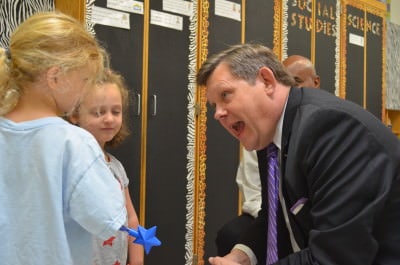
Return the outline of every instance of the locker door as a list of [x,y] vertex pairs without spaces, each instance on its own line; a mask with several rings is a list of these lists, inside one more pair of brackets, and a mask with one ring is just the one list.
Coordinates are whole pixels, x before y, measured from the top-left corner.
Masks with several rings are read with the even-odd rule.
[[182,29],[174,29],[157,25],[150,23],[149,27],[148,66],[148,106],[146,183],[146,212],[145,222],[147,227],[158,225],[158,235],[162,243],[162,247],[156,248],[146,259],[146,264],[185,264],[186,200],[187,152],[187,115],[188,75],[189,53],[189,17],[163,10],[163,1],[153,0],[150,4],[150,21],[155,20],[156,15],[173,15],[173,21],[183,19]]
[[[143,15],[130,13],[130,30],[112,27],[98,24],[94,25],[96,37],[109,53],[111,60],[111,67],[118,72],[124,77],[130,92],[130,107],[128,115],[128,121],[131,130],[131,134],[126,141],[118,147],[108,150],[119,159],[124,166],[130,181],[129,188],[132,201],[139,218],[140,218],[140,158],[141,117],[140,100],[142,92],[142,55]],[[106,8],[106,0],[96,0],[95,6]]]

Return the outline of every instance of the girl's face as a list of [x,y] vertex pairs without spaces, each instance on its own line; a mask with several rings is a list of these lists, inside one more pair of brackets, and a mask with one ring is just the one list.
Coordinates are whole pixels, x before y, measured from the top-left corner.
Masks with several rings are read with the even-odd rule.
[[78,112],[71,117],[71,121],[76,124],[92,133],[104,150],[105,143],[111,141],[120,130],[122,125],[122,97],[119,88],[114,84],[106,83],[98,86],[87,92],[80,104]]

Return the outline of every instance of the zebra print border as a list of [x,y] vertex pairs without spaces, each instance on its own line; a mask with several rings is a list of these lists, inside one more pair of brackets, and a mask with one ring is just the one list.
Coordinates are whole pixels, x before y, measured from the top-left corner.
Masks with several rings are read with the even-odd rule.
[[186,265],[190,265],[193,264],[193,251],[194,247],[193,245],[194,231],[193,233],[194,223],[195,195],[195,181],[196,145],[196,122],[195,118],[196,114],[196,93],[197,85],[196,81],[197,65],[197,0],[192,0],[192,12],[189,21],[189,29],[190,33],[189,38],[189,63],[188,67],[189,69],[188,78],[189,82],[188,85],[187,126],[188,133],[187,134],[187,182],[186,189],[187,187],[186,200],[186,225],[185,223],[186,230],[185,241],[186,239],[185,248],[185,257]]
[[95,0],[86,0],[86,4],[85,21],[87,31],[91,33],[94,37],[95,35],[94,24],[90,21],[92,21],[92,8],[94,5]]
[[54,0],[1,0],[0,9],[0,47],[7,48],[9,45],[9,40],[12,33],[17,27],[21,23],[34,13],[46,11],[53,11],[55,8]]
[[281,43],[282,47],[281,48],[282,56],[279,60],[283,60],[288,57],[287,51],[288,47],[288,21],[288,8],[289,2],[288,0],[284,0],[282,4],[282,25],[280,29],[281,31],[281,36],[282,38]]

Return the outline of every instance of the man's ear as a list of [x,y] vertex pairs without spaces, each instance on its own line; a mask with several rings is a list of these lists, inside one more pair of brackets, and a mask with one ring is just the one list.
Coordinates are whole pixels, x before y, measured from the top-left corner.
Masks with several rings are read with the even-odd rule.
[[259,69],[259,76],[264,84],[267,94],[270,94],[274,90],[276,83],[277,82],[273,73],[271,69],[265,66],[264,66]]
[[48,69],[46,73],[46,79],[48,84],[50,88],[55,89],[53,88],[57,88],[59,80],[58,79],[60,72],[60,68],[56,66],[53,66]]
[[317,74],[314,78],[314,84],[316,88],[320,88],[320,78]]

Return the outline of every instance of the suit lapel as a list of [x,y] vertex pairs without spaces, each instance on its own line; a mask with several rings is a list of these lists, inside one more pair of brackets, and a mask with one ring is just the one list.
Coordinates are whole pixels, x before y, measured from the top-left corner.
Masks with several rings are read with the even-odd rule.
[[281,172],[284,177],[285,174],[285,170],[284,172],[288,150],[288,146],[292,130],[293,121],[297,112],[299,106],[303,95],[303,88],[294,88],[292,87],[289,94],[285,112],[284,121],[283,119],[282,139],[281,148],[282,148],[281,152],[282,157],[281,166]]
[[285,174],[286,162],[288,154],[289,145],[290,139],[292,132],[292,128],[294,120],[302,101],[304,92],[302,88],[291,88],[288,99],[285,111],[283,123],[282,136],[282,141],[281,145],[282,149],[281,164],[281,191],[284,197],[287,198],[285,202],[288,217],[291,229],[296,240],[296,241],[300,248],[304,248],[307,243],[307,236],[304,235],[299,228],[298,223],[308,222],[307,216],[310,212],[305,209],[298,214],[294,217],[295,214],[291,211],[297,211],[304,205],[296,205],[297,202],[291,202],[287,193],[288,192],[284,184],[287,177]]

